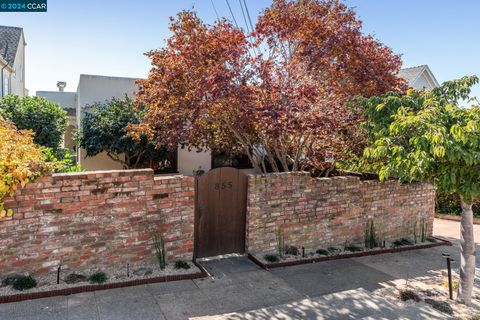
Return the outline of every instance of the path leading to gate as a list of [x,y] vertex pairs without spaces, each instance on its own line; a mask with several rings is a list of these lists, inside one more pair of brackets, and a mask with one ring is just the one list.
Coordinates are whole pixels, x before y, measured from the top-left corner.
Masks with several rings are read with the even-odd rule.
[[[269,271],[262,270],[245,258],[241,257],[203,263],[212,274],[211,278],[148,285],[86,293],[6,304],[0,304],[0,319],[40,320],[45,319],[143,319],[187,319],[193,317],[213,316],[213,319],[269,319],[273,318],[290,319],[306,318],[315,319],[449,319],[444,315],[439,313],[426,305],[418,304],[408,309],[400,309],[380,297],[371,294],[372,290],[379,288],[381,284],[398,279],[426,276],[432,271],[445,269],[444,261],[441,257],[442,251],[449,251],[458,262],[458,247],[439,247],[436,248],[334,261],[277,269]],[[458,228],[458,223],[452,222],[451,228]]]

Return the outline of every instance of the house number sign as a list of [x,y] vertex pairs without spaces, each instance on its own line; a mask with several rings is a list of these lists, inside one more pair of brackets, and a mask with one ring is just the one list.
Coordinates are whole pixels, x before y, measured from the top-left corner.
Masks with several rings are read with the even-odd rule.
[[232,181],[222,181],[214,184],[216,185],[214,186],[215,190],[231,189],[233,186],[233,185]]

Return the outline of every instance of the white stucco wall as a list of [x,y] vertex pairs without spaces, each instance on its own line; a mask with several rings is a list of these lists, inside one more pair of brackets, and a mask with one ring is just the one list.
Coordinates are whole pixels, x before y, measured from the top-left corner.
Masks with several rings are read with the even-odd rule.
[[21,96],[19,97],[24,97],[25,93],[25,45],[26,45],[24,37],[23,32],[22,32],[20,40],[18,46],[12,70],[16,71],[13,72],[10,78],[11,94]]
[[[121,164],[113,160],[107,156],[106,152],[103,152],[93,157],[85,157],[86,153],[85,149],[80,149],[79,152],[79,160],[78,158],[80,164],[84,169],[88,171],[109,170],[119,170],[124,169]],[[120,157],[124,157],[121,154]]]
[[184,147],[183,149],[179,147],[178,150],[178,170],[181,174],[190,176],[193,175],[194,171],[201,169],[207,172],[211,169],[211,151],[203,151],[199,152],[195,148],[190,151]]
[[76,92],[72,92],[48,91],[37,91],[36,96],[45,98],[50,101],[56,103],[65,109],[68,108],[76,108],[77,103],[76,100]]
[[123,98],[126,94],[132,97],[137,88],[135,81],[138,79],[132,78],[102,76],[81,74],[80,77],[77,89],[77,118],[78,126],[80,126],[80,121],[84,111],[84,106],[98,102],[102,103],[113,98]]

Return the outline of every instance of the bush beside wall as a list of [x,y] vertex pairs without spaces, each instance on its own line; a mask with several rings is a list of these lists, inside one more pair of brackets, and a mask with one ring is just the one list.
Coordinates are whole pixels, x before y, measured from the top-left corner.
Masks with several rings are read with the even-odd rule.
[[143,170],[91,172],[82,173],[60,174],[41,178],[15,193],[14,197],[6,199],[5,207],[13,209],[13,217],[0,220],[0,263],[2,273],[26,271],[38,274],[55,270],[60,263],[63,269],[79,270],[115,266],[122,266],[127,263],[154,262],[155,258],[151,235],[152,229],[163,233],[168,258],[171,262],[178,259],[191,260],[193,252],[194,213],[194,181],[193,177],[175,176],[154,177],[152,169]]
[[311,178],[308,173],[297,172],[263,175],[249,175],[247,214],[247,243],[248,251],[254,253],[275,252],[277,243],[275,234],[279,228],[284,235],[284,244],[311,249],[325,248],[329,246],[343,246],[345,243],[363,245],[365,228],[368,219],[373,219],[379,240],[390,242],[403,237],[413,239],[415,223],[417,227],[417,234],[420,235],[421,221],[425,221],[427,236],[432,234],[435,203],[435,192],[432,185],[422,183],[400,184],[396,181],[381,182],[376,180],[362,181],[356,177]]

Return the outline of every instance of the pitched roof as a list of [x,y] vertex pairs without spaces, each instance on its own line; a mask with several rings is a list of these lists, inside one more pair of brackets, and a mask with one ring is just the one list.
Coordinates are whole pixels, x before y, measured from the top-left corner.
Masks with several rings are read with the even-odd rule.
[[418,66],[412,67],[402,69],[399,71],[398,76],[405,79],[408,83],[408,84],[412,86],[421,75],[425,72],[429,75],[434,84],[434,86],[439,86],[439,84],[428,66],[429,65],[422,65]]
[[22,28],[16,27],[4,26],[0,26],[0,57],[7,61],[8,65],[13,65],[15,58],[17,50],[21,37],[23,30]]

